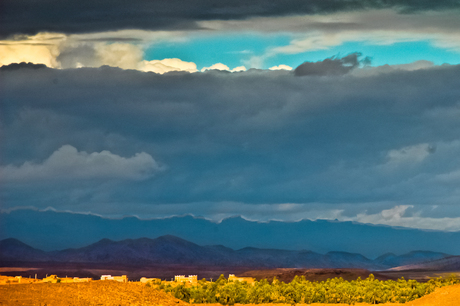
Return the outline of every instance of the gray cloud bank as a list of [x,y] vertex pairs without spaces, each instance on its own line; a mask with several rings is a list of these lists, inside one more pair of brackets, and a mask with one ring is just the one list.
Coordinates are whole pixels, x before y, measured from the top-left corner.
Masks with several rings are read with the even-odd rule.
[[4,0],[1,4],[1,19],[0,36],[4,37],[14,34],[35,34],[42,31],[73,33],[80,33],[106,31],[137,28],[150,30],[165,29],[184,29],[197,28],[196,21],[215,20],[244,19],[252,17],[261,17],[327,13],[365,9],[376,9],[393,8],[403,12],[411,12],[415,11],[460,8],[459,0],[425,1],[393,0],[392,1],[360,0],[345,1],[339,0],[316,0],[304,1],[300,0],[274,1],[269,2],[259,0],[239,1],[229,0],[212,2],[204,0],[195,1],[173,0],[137,0],[128,2],[104,0],[100,1],[50,0],[44,1],[22,0]]
[[[171,211],[226,216],[224,206],[231,215],[241,208],[240,214],[247,212],[251,219],[275,219],[294,220],[296,215],[308,218],[309,206],[316,217],[341,217],[364,222],[400,225],[404,222],[435,222],[438,228],[442,218],[460,217],[460,122],[460,66],[446,66],[409,71],[400,69],[359,75],[359,68],[346,75],[295,77],[292,72],[252,70],[235,74],[214,71],[194,74],[174,72],[163,75],[108,67],[61,70],[49,69],[0,69],[1,87],[0,119],[2,186],[0,193],[3,209],[32,206],[42,209],[50,206],[60,210],[83,211],[105,214],[168,215]],[[278,205],[262,211],[256,205],[262,205]],[[195,206],[187,203],[222,203]],[[51,182],[42,178],[54,176],[58,179]],[[455,222],[452,218],[441,223]]]
[[358,67],[359,67],[360,63],[366,64],[370,64],[370,59],[366,57],[366,58],[360,61],[358,58],[363,54],[360,53],[352,53],[342,58],[334,57],[328,58],[322,61],[314,62],[305,62],[297,67],[294,71],[295,76],[316,75],[322,76],[327,75],[343,75]]

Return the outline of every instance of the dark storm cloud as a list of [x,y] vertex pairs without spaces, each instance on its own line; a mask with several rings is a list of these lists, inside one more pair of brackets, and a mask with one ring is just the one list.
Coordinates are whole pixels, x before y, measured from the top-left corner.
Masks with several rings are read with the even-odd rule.
[[[397,71],[365,77],[356,77],[352,75],[299,78],[289,72],[275,71],[251,71],[233,74],[213,71],[206,73],[174,73],[163,75],[107,67],[60,70],[49,69],[0,71],[2,82],[2,100],[0,112],[2,201],[3,208],[22,206],[51,207],[80,211],[133,213],[154,212],[154,205],[224,201],[246,203],[245,208],[262,203],[325,203],[329,211],[344,209],[344,204],[383,203],[380,207],[391,208],[394,203],[438,205],[454,205],[459,201],[460,167],[460,126],[459,122],[460,66],[444,66],[414,71]],[[79,164],[98,165],[105,161],[97,159],[88,164],[85,160],[103,155],[116,163],[123,163],[119,171],[96,176],[89,167],[81,170],[67,165],[65,161],[79,160]],[[136,180],[127,179],[120,174],[129,171],[135,179],[146,164],[155,169],[156,162],[162,170]],[[63,156],[62,147],[69,148],[71,154]],[[143,159],[132,159],[143,152]],[[52,175],[58,175],[57,180],[49,181]],[[194,213],[192,204],[186,212]],[[68,172],[68,180],[61,179]]]
[[47,68],[47,66],[43,64],[38,64],[22,62],[20,63],[13,63],[8,65],[4,65],[0,67],[0,70],[3,71],[11,71],[21,69],[38,69]]
[[394,1],[360,0],[343,1],[339,0],[289,0],[285,1],[237,0],[212,1],[202,0],[195,1],[173,0],[135,0],[131,2],[106,0],[96,1],[84,0],[80,1],[70,0],[46,0],[42,1],[26,0],[4,0],[1,4],[1,19],[0,36],[4,37],[15,34],[35,34],[41,31],[72,33],[81,33],[128,29],[144,29],[148,30],[169,29],[187,29],[196,28],[195,21],[219,19],[221,20],[238,19],[260,16],[280,16],[304,14],[313,14],[364,9],[381,8],[394,8],[404,12],[424,10],[459,8],[459,0],[427,1],[393,0]]
[[359,53],[353,53],[341,58],[333,57],[325,59],[326,60],[315,62],[305,62],[297,67],[294,71],[295,76],[317,75],[319,76],[332,75],[342,75],[346,74],[360,65],[360,62],[367,64],[370,64],[370,58],[365,58],[364,60],[360,61],[357,59],[363,54]]

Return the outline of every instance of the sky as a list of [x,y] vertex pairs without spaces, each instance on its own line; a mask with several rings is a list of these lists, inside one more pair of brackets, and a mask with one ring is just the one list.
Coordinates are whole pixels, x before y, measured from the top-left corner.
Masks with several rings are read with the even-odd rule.
[[25,208],[95,214],[111,218],[132,215],[145,219],[190,214],[216,221],[236,215],[255,221],[281,220],[289,221],[325,219],[451,231],[460,231],[460,1],[358,0],[211,1],[157,0],[110,1],[68,0],[3,0],[0,9],[0,208],[4,212]]

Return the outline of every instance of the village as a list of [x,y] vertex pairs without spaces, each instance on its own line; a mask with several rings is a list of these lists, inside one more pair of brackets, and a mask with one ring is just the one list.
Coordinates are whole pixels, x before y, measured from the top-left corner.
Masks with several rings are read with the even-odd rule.
[[[41,279],[37,278],[37,276],[33,277],[11,276],[6,276],[0,275],[0,285],[20,284],[43,283],[78,283],[96,281],[100,280],[93,280],[93,278],[66,277],[59,277],[56,275],[51,275]],[[142,284],[155,283],[155,284],[164,283],[170,284],[173,286],[180,284],[184,284],[190,286],[194,286],[198,285],[198,275],[175,275],[174,278],[169,281],[158,278],[150,278],[142,277],[138,282]],[[100,281],[114,281],[123,283],[132,282],[137,282],[135,281],[130,281],[126,275],[117,276],[107,275],[101,275]],[[228,281],[231,282],[246,282],[249,284],[253,284],[256,280],[251,277],[238,277],[233,274],[229,274]]]

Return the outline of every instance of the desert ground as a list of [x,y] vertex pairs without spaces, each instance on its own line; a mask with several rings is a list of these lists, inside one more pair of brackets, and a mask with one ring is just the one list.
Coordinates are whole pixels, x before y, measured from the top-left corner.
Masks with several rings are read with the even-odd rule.
[[[120,305],[124,306],[131,305],[141,306],[154,305],[160,306],[179,305],[190,305],[159,290],[135,282],[125,283],[121,283],[113,281],[93,281],[86,283],[70,283],[66,284],[62,283],[14,284],[0,286],[0,305],[25,305],[56,306],[73,305],[77,306],[90,305],[111,306]],[[399,306],[403,305],[410,306],[458,306],[460,302],[460,285],[453,285],[437,289],[434,293],[426,296],[414,301],[403,304],[396,304],[388,303],[379,305],[386,306]],[[263,306],[288,306],[281,304],[257,304]],[[208,306],[220,306],[220,304],[200,304]],[[310,304],[318,306],[330,304]],[[367,304],[355,304],[358,305],[369,305]],[[299,306],[306,304],[297,304]]]
[[60,306],[69,305],[79,306],[102,305],[106,306],[125,305],[161,305],[165,306],[174,305],[190,305],[175,298],[162,291],[137,283],[122,283],[114,281],[93,281],[86,283],[74,283],[62,284],[58,283],[54,284],[50,283],[0,285],[0,305],[21,305]]

